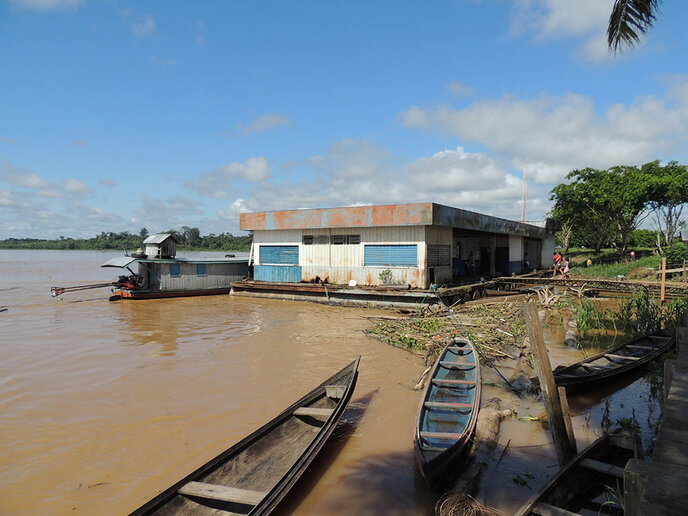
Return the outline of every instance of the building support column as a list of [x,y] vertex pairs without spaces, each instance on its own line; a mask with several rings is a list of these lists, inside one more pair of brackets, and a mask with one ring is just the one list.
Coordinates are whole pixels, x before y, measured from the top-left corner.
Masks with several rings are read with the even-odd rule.
[[519,274],[523,272],[524,239],[520,236],[509,235],[508,239],[509,247],[509,268],[508,273],[510,274],[514,273]]
[[497,239],[497,235],[491,235],[490,238],[490,276],[493,277],[496,275],[496,257]]

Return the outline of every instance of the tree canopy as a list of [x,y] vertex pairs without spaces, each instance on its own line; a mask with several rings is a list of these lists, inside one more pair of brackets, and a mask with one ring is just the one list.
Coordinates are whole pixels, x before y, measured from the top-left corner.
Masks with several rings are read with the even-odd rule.
[[674,161],[662,166],[658,160],[639,167],[619,166],[603,170],[589,168],[571,171],[567,177],[569,182],[556,186],[551,193],[551,198],[554,202],[552,216],[572,229],[566,240],[575,244],[593,248],[598,252],[602,247],[611,246],[623,254],[631,241],[635,241],[634,235],[637,227],[648,215],[654,214],[656,227],[664,234],[664,242],[670,244],[679,227],[683,205],[688,202],[688,169]]

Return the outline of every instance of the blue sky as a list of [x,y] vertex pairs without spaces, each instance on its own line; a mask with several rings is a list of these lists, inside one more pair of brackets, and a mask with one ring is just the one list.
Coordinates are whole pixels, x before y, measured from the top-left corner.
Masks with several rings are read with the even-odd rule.
[[550,208],[549,191],[573,169],[644,163],[655,159],[688,162],[688,41],[682,28],[688,18],[688,3],[664,1],[660,18],[640,46],[615,57],[606,51],[604,32],[613,0],[448,0],[431,2],[369,1],[236,1],[212,2],[89,0],[0,0],[0,237],[89,237],[104,231],[160,231],[185,225],[199,227],[202,233],[239,232],[239,213],[249,211],[430,201],[515,219],[522,217],[523,173],[528,179],[527,220],[542,219]]

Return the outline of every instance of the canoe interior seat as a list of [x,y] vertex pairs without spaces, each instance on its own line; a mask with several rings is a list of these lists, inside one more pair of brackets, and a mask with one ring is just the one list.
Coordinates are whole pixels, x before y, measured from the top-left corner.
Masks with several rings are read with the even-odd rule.
[[635,349],[650,350],[655,349],[651,346],[637,345],[631,344],[627,344],[626,347]]
[[222,501],[250,505],[256,505],[261,502],[268,492],[255,491],[220,485],[197,482],[192,481],[187,483],[179,489],[178,493],[184,495],[202,498]]
[[449,410],[462,410],[474,408],[472,404],[461,403],[437,402],[429,401],[424,403],[425,408],[433,408]]
[[532,510],[532,514],[543,516],[580,516],[579,514],[554,506],[541,502],[534,506]]
[[455,440],[459,439],[463,434],[459,433],[435,432],[420,432],[420,437],[424,439],[442,439]]
[[580,465],[584,468],[599,472],[617,477],[623,479],[624,477],[624,469],[621,467],[599,461],[592,459],[586,458],[581,461]]
[[447,361],[441,361],[439,366],[446,368],[452,368],[471,369],[475,367],[475,362],[469,362]]
[[296,416],[310,416],[329,417],[334,411],[334,409],[327,408],[305,407],[299,407],[292,413]]
[[475,385],[475,381],[469,380],[462,380],[440,379],[433,379],[432,382],[434,385],[443,386],[458,386],[463,385],[470,386]]
[[340,399],[343,397],[346,390],[346,387],[342,385],[329,385],[325,387],[326,391],[326,395],[330,398],[335,399]]
[[605,357],[611,360],[638,360],[643,357],[638,357],[623,355],[610,354],[606,354]]

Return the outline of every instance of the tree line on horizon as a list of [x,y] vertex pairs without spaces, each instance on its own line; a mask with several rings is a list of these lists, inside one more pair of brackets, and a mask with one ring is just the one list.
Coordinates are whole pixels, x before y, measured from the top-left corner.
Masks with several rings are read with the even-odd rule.
[[[112,232],[103,232],[92,238],[79,239],[61,236],[57,239],[11,238],[0,240],[0,249],[36,249],[69,250],[119,250],[132,252],[141,247],[144,239],[149,236],[148,230],[144,226],[137,235],[126,231],[118,233]],[[201,235],[200,230],[194,227],[184,226],[178,230],[172,229],[162,232],[171,234],[178,240],[178,249],[187,250],[232,251],[246,252],[250,250],[252,235],[240,236],[235,236],[229,233]]]

